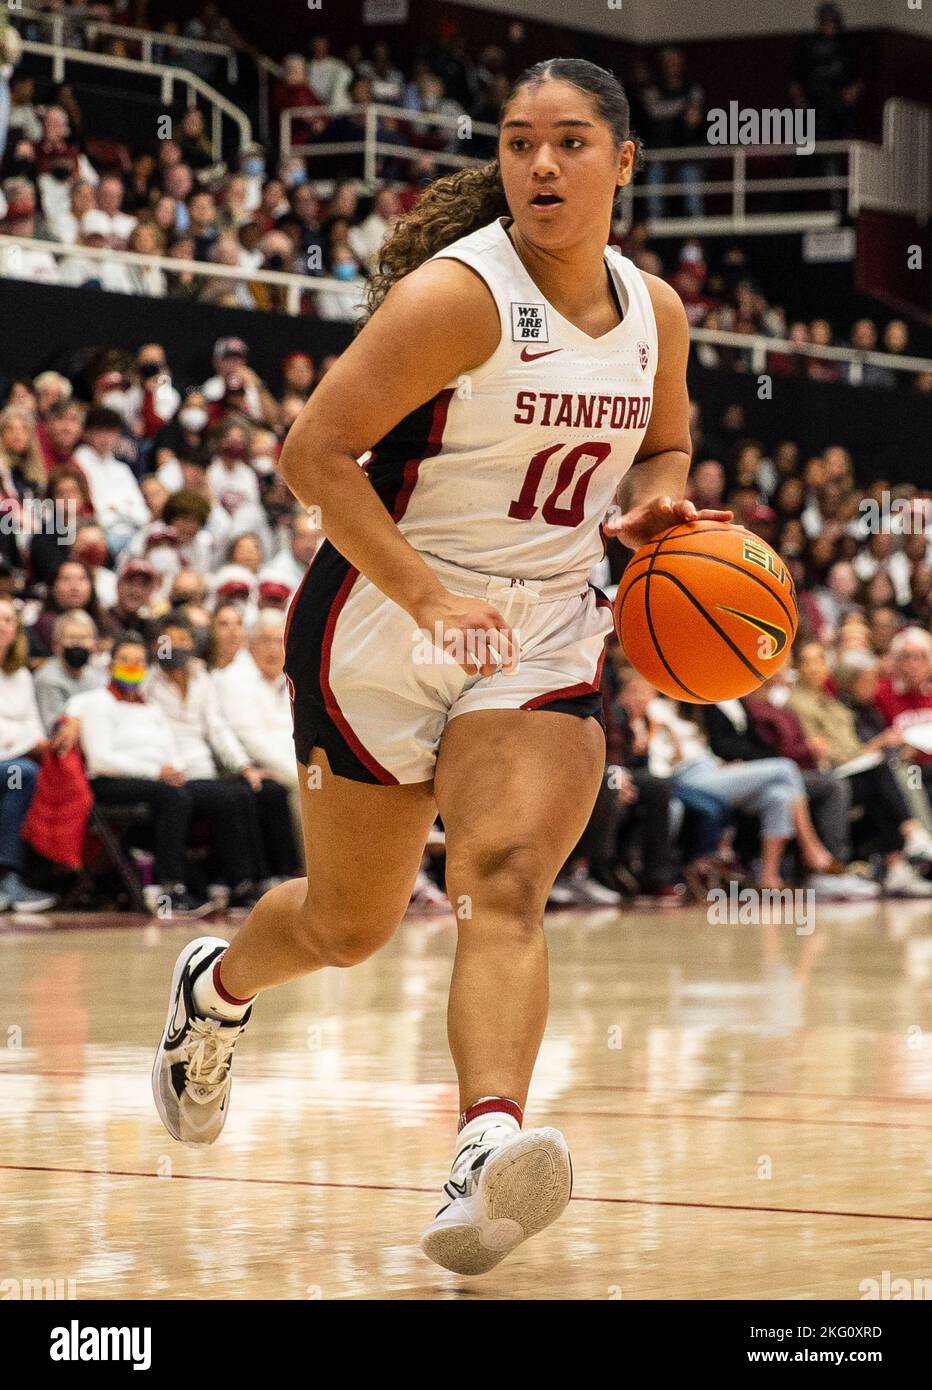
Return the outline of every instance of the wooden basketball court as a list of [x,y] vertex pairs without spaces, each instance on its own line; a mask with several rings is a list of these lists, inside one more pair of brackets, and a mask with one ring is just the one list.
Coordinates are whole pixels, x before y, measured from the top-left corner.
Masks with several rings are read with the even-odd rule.
[[561,1221],[485,1276],[468,1280],[432,1266],[417,1249],[418,1234],[435,1213],[452,1154],[457,1098],[445,1037],[445,1004],[454,940],[451,919],[409,922],[375,959],[350,971],[331,970],[261,997],[237,1054],[230,1121],[218,1144],[202,1152],[174,1144],[156,1117],[148,1083],[174,957],[187,939],[222,927],[148,925],[126,918],[0,920],[0,1279],[56,1281],[75,1298],[212,1299],[860,1299],[876,1279],[928,1279],[932,1265],[932,908],[896,902],[885,907],[822,906],[813,935],[798,938],[791,927],[709,926],[704,913],[565,912],[548,918],[552,989],[550,1021],[528,1107],[527,1125],[556,1124],[568,1137],[575,1166],[575,1196]]

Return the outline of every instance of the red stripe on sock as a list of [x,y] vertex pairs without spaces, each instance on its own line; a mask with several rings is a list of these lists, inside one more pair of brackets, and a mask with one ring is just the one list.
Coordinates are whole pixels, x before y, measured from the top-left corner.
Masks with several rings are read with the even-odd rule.
[[486,1097],[467,1108],[460,1116],[457,1130],[458,1134],[471,1120],[485,1114],[495,1112],[508,1114],[517,1120],[519,1127],[523,1125],[523,1109],[510,1099],[499,1097]]
[[215,963],[212,973],[212,981],[217,992],[224,1001],[232,1005],[246,1005],[252,1001],[249,999],[240,999],[232,995],[223,985],[220,978],[220,966],[223,958],[222,954]]

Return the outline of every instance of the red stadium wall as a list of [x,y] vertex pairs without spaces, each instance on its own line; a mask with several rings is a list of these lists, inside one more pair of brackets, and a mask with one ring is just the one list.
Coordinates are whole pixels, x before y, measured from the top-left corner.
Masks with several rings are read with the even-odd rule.
[[[857,220],[856,288],[862,293],[871,295],[896,310],[920,318],[927,324],[932,324],[932,258],[929,253],[929,227],[920,227],[916,221],[908,216],[869,211],[860,214]],[[907,249],[910,245],[922,248],[922,267],[909,269]]]

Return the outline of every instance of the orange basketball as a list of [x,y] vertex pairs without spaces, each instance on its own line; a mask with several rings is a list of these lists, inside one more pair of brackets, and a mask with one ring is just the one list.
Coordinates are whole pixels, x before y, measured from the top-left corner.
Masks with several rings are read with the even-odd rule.
[[739,526],[709,521],[676,524],[637,549],[625,571],[615,598],[615,621],[619,638],[630,663],[656,688],[674,699],[694,703],[712,703],[749,694],[785,663],[796,635],[798,620],[795,586],[786,565],[767,543]]

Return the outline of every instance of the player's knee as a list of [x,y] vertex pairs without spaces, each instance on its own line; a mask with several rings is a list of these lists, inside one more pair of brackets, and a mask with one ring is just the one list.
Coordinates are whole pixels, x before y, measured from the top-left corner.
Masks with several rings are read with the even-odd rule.
[[301,938],[297,949],[307,957],[309,966],[323,964],[340,968],[348,968],[362,963],[379,950],[392,936],[398,924],[385,917],[375,916],[355,912],[351,918],[339,912],[317,912],[312,906],[302,920],[297,935]]
[[531,840],[517,838],[502,843],[475,846],[458,853],[448,851],[446,882],[451,901],[478,900],[487,911],[504,914],[517,923],[525,922],[533,928],[540,924],[550,885],[552,874],[540,846]]

